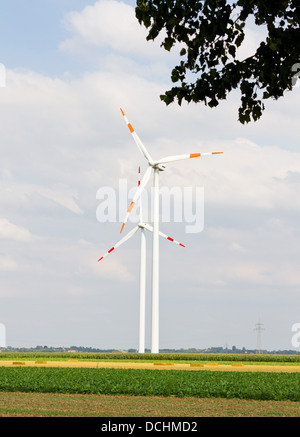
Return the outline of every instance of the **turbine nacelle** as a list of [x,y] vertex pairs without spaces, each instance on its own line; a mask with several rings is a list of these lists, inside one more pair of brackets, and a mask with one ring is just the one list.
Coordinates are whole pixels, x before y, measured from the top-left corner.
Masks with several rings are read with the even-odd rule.
[[144,228],[144,230],[147,226],[147,224],[143,222],[140,222],[138,225],[139,228]]
[[156,164],[158,165],[154,165],[153,168],[156,169],[161,170],[159,171],[164,171],[166,168],[166,166],[162,164]]

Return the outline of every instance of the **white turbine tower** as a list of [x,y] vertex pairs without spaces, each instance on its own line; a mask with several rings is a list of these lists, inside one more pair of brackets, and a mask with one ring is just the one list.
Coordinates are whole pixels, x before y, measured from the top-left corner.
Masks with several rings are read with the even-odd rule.
[[[139,224],[126,235],[114,246],[100,258],[99,258],[98,262],[100,261],[115,249],[124,243],[128,240],[140,229],[141,233],[140,252],[141,250],[140,259],[140,293],[139,300],[140,298],[139,307],[139,353],[145,353],[145,306],[146,284],[146,240],[145,229],[153,233],[153,227],[143,221],[141,199],[140,199],[139,210]],[[158,232],[160,236],[185,248],[185,246],[172,238],[161,232]],[[140,178],[137,185],[140,186]],[[139,169],[139,176],[140,174],[140,167]]]
[[122,233],[124,226],[133,207],[139,198],[150,177],[152,168],[154,172],[153,193],[153,244],[152,277],[152,327],[151,350],[152,353],[159,353],[159,171],[165,170],[165,164],[171,162],[192,158],[200,157],[208,155],[214,155],[224,153],[222,152],[196,153],[168,156],[155,161],[152,158],[130,123],[122,109],[120,108],[125,121],[139,149],[148,162],[149,166],[145,173],[140,185],[133,198],[125,218],[120,232]]

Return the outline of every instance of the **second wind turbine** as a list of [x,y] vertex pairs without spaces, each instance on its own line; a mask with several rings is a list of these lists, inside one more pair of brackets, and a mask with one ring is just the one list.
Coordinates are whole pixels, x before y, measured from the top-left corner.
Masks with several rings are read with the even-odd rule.
[[123,223],[120,233],[122,233],[124,226],[133,207],[139,198],[149,179],[152,169],[154,173],[153,190],[153,237],[152,270],[152,320],[151,343],[151,353],[159,353],[159,172],[164,171],[166,167],[164,164],[185,159],[200,157],[208,155],[216,155],[224,152],[217,152],[197,153],[168,156],[155,161],[152,158],[130,123],[122,109],[120,108],[125,121],[130,131],[137,146],[148,162],[149,166],[144,175],[130,205]]
[[[141,197],[139,200],[140,205],[139,212],[139,224],[126,235],[119,241],[98,260],[98,262],[100,261],[118,247],[120,246],[128,240],[139,230],[141,231],[140,252],[140,284],[139,325],[139,346],[138,350],[140,354],[145,352],[145,305],[146,283],[146,240],[145,229],[153,233],[153,227],[143,221]],[[158,232],[160,236],[182,247],[186,247],[185,246],[172,238],[161,232]],[[138,187],[140,184],[140,179],[139,177]],[[140,167],[139,169],[139,176],[140,176]]]

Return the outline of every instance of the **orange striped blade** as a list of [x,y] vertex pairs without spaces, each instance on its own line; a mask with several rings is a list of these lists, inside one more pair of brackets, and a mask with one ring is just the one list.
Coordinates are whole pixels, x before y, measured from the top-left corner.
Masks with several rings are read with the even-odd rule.
[[193,153],[195,154],[190,154],[190,158],[200,157],[202,155],[199,153]]
[[129,123],[128,122],[128,127],[131,133],[135,132],[134,131],[134,130],[131,124]]
[[135,203],[135,202],[132,201],[128,210],[128,213],[130,213]]
[[120,233],[122,233],[124,227],[128,216],[132,209],[135,203],[136,202],[132,201],[128,210],[127,215],[125,219],[125,221],[122,226]]
[[121,107],[120,109],[122,114],[125,118],[126,122],[131,133],[135,132],[134,131],[133,127],[132,126],[128,121],[123,110],[122,109]]

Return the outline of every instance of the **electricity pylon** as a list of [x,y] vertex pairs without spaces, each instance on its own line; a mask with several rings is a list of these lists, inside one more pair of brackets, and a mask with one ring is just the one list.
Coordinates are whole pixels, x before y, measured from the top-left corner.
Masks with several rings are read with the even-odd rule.
[[257,353],[260,354],[261,352],[261,334],[264,329],[262,323],[260,323],[260,319],[259,319],[257,324],[254,326],[256,326],[255,329],[257,332]]

